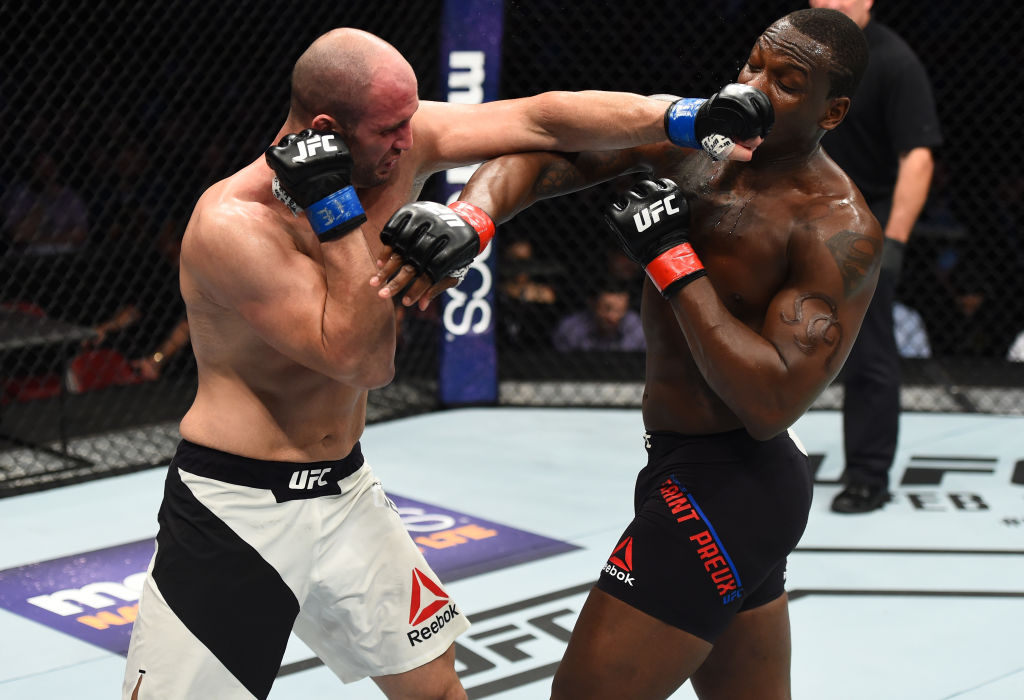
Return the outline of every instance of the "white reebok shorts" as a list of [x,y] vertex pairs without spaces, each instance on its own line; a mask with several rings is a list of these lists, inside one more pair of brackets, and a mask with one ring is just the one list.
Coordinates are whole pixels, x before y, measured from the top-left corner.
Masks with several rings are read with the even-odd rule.
[[362,457],[358,443],[348,457],[333,462],[301,464],[251,460],[182,441],[169,467],[159,521],[156,552],[151,561],[132,634],[122,693],[127,700],[138,684],[140,700],[266,698],[276,677],[290,632],[294,631],[343,682],[410,671],[442,655],[470,623],[447,595],[403,525],[394,506]]

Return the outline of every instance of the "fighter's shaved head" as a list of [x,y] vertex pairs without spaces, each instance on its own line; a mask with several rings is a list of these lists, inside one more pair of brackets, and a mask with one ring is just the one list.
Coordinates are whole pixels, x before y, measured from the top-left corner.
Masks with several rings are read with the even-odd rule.
[[345,126],[350,126],[359,120],[374,79],[381,74],[414,76],[412,68],[395,47],[375,35],[353,28],[337,28],[318,37],[297,60],[292,72],[289,122],[295,120],[305,123],[320,113],[329,115]]

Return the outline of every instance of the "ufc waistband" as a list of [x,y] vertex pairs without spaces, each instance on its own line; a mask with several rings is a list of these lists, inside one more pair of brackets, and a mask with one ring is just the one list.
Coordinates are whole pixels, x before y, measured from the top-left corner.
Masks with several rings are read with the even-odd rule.
[[347,456],[341,459],[307,463],[263,460],[240,456],[204,446],[182,439],[179,443],[170,464],[175,468],[197,475],[236,485],[271,490],[278,502],[341,494],[339,482],[356,472],[365,463],[358,441]]

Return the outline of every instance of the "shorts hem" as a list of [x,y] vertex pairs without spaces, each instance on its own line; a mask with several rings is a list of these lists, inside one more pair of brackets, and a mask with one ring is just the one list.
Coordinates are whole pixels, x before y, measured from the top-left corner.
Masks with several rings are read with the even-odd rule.
[[695,631],[692,625],[689,628],[676,621],[669,620],[651,606],[646,607],[639,605],[633,600],[631,600],[617,593],[612,587],[603,585],[600,579],[596,585],[597,589],[634,609],[663,623],[700,639],[714,645],[718,635]]
[[402,662],[383,667],[371,669],[363,669],[349,673],[343,673],[335,672],[344,684],[350,684],[368,677],[372,678],[399,674],[414,670],[436,659],[446,652],[456,639],[468,630],[471,624],[467,619],[463,625],[453,632],[442,649],[431,648],[415,658],[407,659]]

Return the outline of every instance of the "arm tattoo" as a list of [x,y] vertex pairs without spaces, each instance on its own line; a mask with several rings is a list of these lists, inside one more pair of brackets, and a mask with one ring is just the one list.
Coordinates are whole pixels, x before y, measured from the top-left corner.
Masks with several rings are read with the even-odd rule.
[[798,296],[794,299],[794,313],[790,319],[784,311],[780,315],[782,321],[788,325],[798,325],[805,321],[805,304],[809,299],[817,300],[828,306],[829,313],[810,312],[802,335],[794,334],[794,341],[799,350],[807,355],[813,354],[820,345],[832,347],[832,351],[825,360],[825,367],[828,369],[838,350],[842,335],[842,327],[837,317],[837,306],[833,300],[824,294],[806,293]]
[[826,244],[838,266],[844,283],[844,292],[847,298],[854,293],[871,271],[879,249],[879,242],[861,234],[848,230],[843,230],[829,239]]
[[560,157],[542,170],[535,182],[534,192],[541,198],[551,197],[563,193],[575,190],[583,185],[583,180],[575,164]]
[[608,151],[565,154],[549,164],[543,169],[535,180],[534,193],[541,199],[580,190],[590,185],[610,179],[634,170],[632,159],[622,151]]

